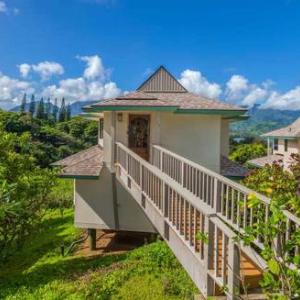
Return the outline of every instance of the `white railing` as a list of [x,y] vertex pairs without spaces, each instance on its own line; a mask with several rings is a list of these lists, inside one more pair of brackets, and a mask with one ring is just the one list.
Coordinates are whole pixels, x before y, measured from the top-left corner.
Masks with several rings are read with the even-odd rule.
[[[224,222],[237,232],[243,233],[245,229],[262,220],[267,220],[270,216],[270,200],[269,198],[225,177],[181,156],[162,147],[157,145],[152,145],[152,163],[163,172],[179,183],[184,188],[191,192],[199,199],[210,206]],[[283,213],[286,217],[286,229],[285,234],[277,238],[275,247],[279,249],[300,226],[300,219],[284,209]],[[254,195],[260,202],[257,206],[249,207],[248,203],[249,195]],[[255,244],[259,247],[263,249],[264,237],[261,233],[256,236]],[[300,255],[300,247],[295,247],[289,252],[293,255]]]
[[[261,271],[265,268],[266,264],[255,248],[237,244],[235,237],[247,228],[258,221],[258,213],[263,214],[266,221],[270,214],[269,208],[270,200],[266,197],[176,154],[159,146],[152,146],[151,164],[120,143],[116,143],[116,157],[117,177],[134,196],[158,231],[165,239],[201,291],[207,296],[214,295],[216,284],[227,287],[225,291],[228,299],[237,299],[234,294],[239,287],[243,274],[242,260],[250,257],[254,267]],[[278,237],[276,247],[282,246],[300,225],[300,220],[290,213],[285,211],[287,219],[285,235]],[[254,208],[249,208],[247,200],[250,194],[254,194],[260,201],[259,205]],[[264,237],[258,234],[255,243],[259,247],[263,247]],[[299,253],[299,248],[295,246],[295,249],[291,249],[291,255]],[[197,272],[203,273],[205,277],[200,280]],[[174,233],[177,238],[177,245],[174,241]]]
[[[137,190],[136,199],[139,199],[139,193],[141,193],[140,205],[145,209],[146,203],[150,203],[155,208],[159,215],[169,227],[178,237],[185,246],[181,251],[187,248],[202,265],[199,271],[206,275],[207,279],[203,280],[199,283],[195,278],[194,270],[189,272],[192,262],[187,262],[183,258],[182,263],[200,289],[205,282],[213,282],[222,286],[228,284],[227,299],[234,299],[234,290],[238,289],[239,282],[236,278],[240,276],[239,263],[239,256],[229,256],[230,250],[234,248],[235,243],[233,238],[234,234],[228,227],[225,231],[221,226],[226,227],[216,216],[215,211],[208,204],[201,201],[189,191],[183,189],[181,185],[157,168],[141,158],[126,147],[120,143],[116,143],[116,157],[117,175],[127,188],[133,192]],[[204,292],[208,295],[214,295],[214,284],[210,284]],[[164,228],[163,232],[160,232],[167,242],[169,241],[169,229]],[[176,255],[176,250],[171,242],[170,246]],[[158,225],[159,221],[156,216],[154,225]],[[222,241],[218,239],[220,232],[222,235]],[[219,264],[222,260],[221,274]],[[219,252],[219,247],[222,247],[222,253]],[[239,273],[234,274],[233,270]]]

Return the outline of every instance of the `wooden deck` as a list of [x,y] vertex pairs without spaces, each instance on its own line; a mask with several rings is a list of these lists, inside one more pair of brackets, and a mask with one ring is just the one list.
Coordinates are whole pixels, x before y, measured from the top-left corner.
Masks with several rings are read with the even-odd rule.
[[[248,294],[257,295],[259,284],[263,271],[268,266],[256,249],[262,249],[264,240],[263,235],[257,235],[252,246],[246,246],[236,240],[237,235],[243,234],[244,230],[255,222],[257,210],[263,213],[266,220],[269,218],[270,212],[269,208],[270,202],[268,198],[176,154],[159,146],[152,146],[150,163],[144,160],[120,143],[116,143],[116,158],[117,178],[142,208],[149,219],[177,257],[203,295],[206,297],[223,295],[228,299],[240,299],[239,295],[243,293],[246,285]],[[300,226],[300,220],[284,210],[287,220],[287,225],[286,239],[290,236],[291,232]],[[249,194],[255,194],[260,201],[260,205],[256,208],[248,208],[247,201]],[[298,247],[291,251],[296,255],[300,253]]]

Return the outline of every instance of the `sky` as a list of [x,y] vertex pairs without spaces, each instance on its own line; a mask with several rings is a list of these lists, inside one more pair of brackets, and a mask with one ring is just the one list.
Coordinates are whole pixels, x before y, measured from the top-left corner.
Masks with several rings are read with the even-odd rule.
[[264,108],[300,110],[300,0],[188,0],[184,1],[172,0],[0,0],[0,107],[7,109],[16,106],[25,93],[30,96],[33,92],[38,99],[43,96],[51,99],[65,97],[67,102],[105,99],[135,89],[159,66],[164,65],[190,92],[249,107],[259,103]]

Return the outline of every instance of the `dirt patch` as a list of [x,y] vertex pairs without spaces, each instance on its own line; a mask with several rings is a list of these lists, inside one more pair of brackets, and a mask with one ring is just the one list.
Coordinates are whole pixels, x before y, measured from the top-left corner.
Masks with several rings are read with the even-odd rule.
[[82,255],[86,256],[109,255],[115,254],[116,255],[122,254],[141,246],[150,241],[154,239],[153,234],[145,233],[130,232],[110,231],[96,230],[96,250],[91,251],[89,247],[89,240],[87,239],[78,246],[76,253]]

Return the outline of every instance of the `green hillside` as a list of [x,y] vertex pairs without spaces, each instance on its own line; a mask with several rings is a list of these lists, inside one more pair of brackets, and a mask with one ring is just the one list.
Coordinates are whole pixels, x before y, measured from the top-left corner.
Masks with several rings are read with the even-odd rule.
[[248,113],[250,117],[247,121],[236,122],[231,125],[231,135],[241,137],[256,137],[266,132],[282,127],[286,126],[290,124],[300,116],[300,111],[281,110],[265,109],[261,109],[260,110],[258,106],[254,106]]

